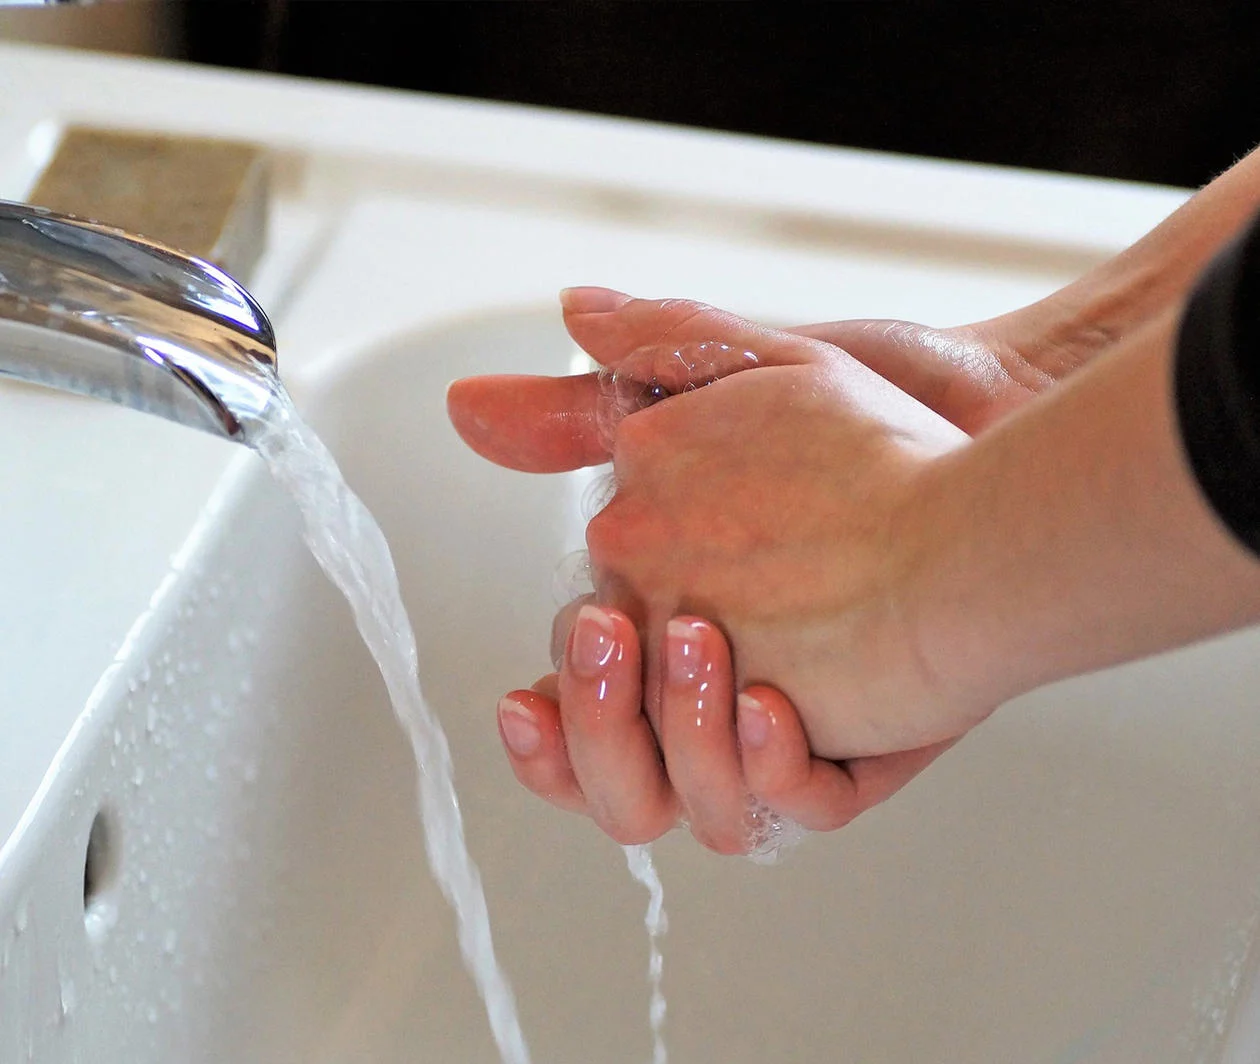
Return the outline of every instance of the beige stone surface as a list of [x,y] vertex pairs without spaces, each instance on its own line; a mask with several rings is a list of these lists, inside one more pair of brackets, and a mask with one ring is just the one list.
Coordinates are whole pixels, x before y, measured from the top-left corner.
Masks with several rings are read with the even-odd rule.
[[158,0],[113,0],[105,3],[45,6],[37,4],[0,7],[0,40],[27,42],[136,55],[173,55],[175,51],[174,5]]
[[237,278],[246,279],[264,248],[267,211],[267,165],[264,151],[251,144],[226,140],[74,127],[65,130],[57,151],[28,198],[35,205],[116,226],[212,261]]

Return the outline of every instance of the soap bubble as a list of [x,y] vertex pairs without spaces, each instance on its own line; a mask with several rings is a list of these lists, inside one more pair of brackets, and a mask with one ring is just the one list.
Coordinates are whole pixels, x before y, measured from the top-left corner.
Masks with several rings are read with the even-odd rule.
[[598,373],[599,397],[597,404],[597,422],[602,442],[611,450],[619,424],[624,417],[647,408],[670,397],[695,390],[737,372],[756,367],[759,361],[755,354],[718,341],[706,340],[687,343],[680,346],[657,345],[640,348],[624,358],[614,368],[604,367]]
[[790,818],[777,813],[759,800],[751,799],[746,816],[750,846],[746,856],[754,863],[764,865],[776,864],[805,837],[806,830]]
[[553,575],[552,590],[554,603],[558,607],[562,607],[580,597],[593,593],[594,589],[589,553],[583,549],[567,554],[557,565]]
[[610,469],[593,477],[583,493],[580,505],[580,511],[583,519],[589,522],[603,509],[610,503],[616,491],[616,481],[614,473]]

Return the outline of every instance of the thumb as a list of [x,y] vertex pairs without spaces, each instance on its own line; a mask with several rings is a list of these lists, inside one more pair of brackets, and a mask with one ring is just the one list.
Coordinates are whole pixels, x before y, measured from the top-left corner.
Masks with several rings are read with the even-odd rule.
[[479,455],[501,466],[527,472],[554,473],[607,462],[611,457],[601,440],[596,417],[598,390],[595,374],[559,377],[497,375],[463,378],[449,384],[445,403],[451,423],[465,443]]

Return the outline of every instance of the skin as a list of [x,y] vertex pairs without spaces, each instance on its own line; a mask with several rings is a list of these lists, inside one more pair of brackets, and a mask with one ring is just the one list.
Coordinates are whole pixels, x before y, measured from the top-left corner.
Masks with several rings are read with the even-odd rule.
[[[1180,303],[1201,266],[1253,209],[1260,190],[1260,166],[1254,153],[1123,254],[1045,300],[991,321],[942,331],[906,322],[836,322],[780,333],[688,301],[641,301],[601,289],[572,289],[562,298],[569,333],[599,362],[613,367],[663,343],[716,340],[758,352],[762,367],[640,411],[620,424],[613,450],[618,492],[588,531],[600,602],[579,604],[557,619],[561,670],[500,702],[500,727],[512,766],[523,785],[560,807],[587,814],[619,842],[648,841],[684,818],[700,842],[723,854],[748,848],[745,812],[750,794],[815,830],[838,827],[893,793],[1007,698],[1044,682],[1203,638],[1260,618],[1260,566],[1225,533],[1202,501],[1181,457],[1168,387]],[[456,383],[447,400],[453,422],[473,449],[512,468],[551,472],[609,459],[594,423],[595,381],[591,378],[480,378]]]

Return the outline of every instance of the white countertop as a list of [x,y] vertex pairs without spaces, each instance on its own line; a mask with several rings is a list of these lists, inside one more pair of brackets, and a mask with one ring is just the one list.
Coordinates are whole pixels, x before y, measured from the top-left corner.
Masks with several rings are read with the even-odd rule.
[[[1136,238],[1183,200],[1178,190],[803,145],[579,115],[177,65],[0,45],[0,198],[21,199],[66,121],[256,139],[276,149],[281,163],[270,248],[252,288],[276,319],[283,375],[300,402],[302,385],[351,346],[398,328],[492,307],[545,300],[563,283],[607,282],[653,294],[692,295],[778,319],[913,314],[939,324],[997,312],[1036,296]],[[104,669],[150,598],[224,468],[238,452],[229,444],[122,410],[17,385],[0,386],[0,843],[11,832]],[[896,280],[917,269],[950,273],[956,297],[928,305],[903,301]],[[373,242],[386,239],[414,245],[415,274],[373,273]]]

